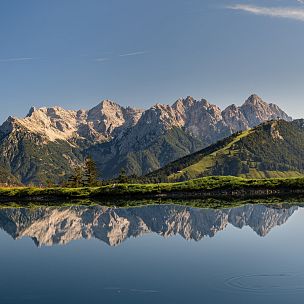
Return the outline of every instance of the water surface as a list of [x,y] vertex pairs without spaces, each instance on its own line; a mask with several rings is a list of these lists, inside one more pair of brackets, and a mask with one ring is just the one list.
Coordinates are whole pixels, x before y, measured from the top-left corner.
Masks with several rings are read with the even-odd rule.
[[23,208],[12,208],[0,209],[0,303],[183,303],[295,303],[299,303],[304,295],[304,244],[303,240],[304,222],[304,209],[296,205],[246,205],[241,207],[217,209],[203,209],[172,205],[154,205],[134,208],[113,208],[97,206],[89,207],[82,206],[55,208],[45,207],[31,209]]

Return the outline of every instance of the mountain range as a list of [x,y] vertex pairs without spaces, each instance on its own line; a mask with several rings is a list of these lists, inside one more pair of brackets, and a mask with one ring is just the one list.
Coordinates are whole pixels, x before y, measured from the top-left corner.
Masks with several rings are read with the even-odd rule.
[[91,207],[78,206],[55,208],[48,207],[32,209],[22,208],[8,208],[0,209],[0,228],[4,230],[15,239],[30,237],[37,246],[51,246],[57,244],[66,244],[74,240],[96,238],[111,246],[117,246],[130,237],[138,237],[148,233],[156,233],[164,237],[180,235],[185,239],[198,241],[206,237],[214,237],[218,232],[223,230],[230,224],[238,228],[249,226],[260,236],[266,236],[273,228],[286,222],[299,207],[291,205],[287,208],[282,208],[259,205],[247,205],[235,208],[219,209],[203,209],[187,207],[176,205],[155,205],[151,206],[128,208],[113,208],[97,206]]
[[266,121],[278,118],[287,121],[293,120],[275,104],[265,102],[256,95],[251,95],[242,106],[232,105],[223,110],[205,100],[196,100],[191,97],[177,100],[172,106],[161,104],[157,104],[147,110],[134,109],[129,107],[123,107],[109,100],[105,100],[92,109],[75,111],[63,109],[59,107],[47,108],[31,108],[27,116],[21,119],[10,117],[0,126],[0,172],[6,172],[10,179],[16,183],[31,184],[44,184],[49,181],[57,183],[63,180],[73,173],[74,167],[83,162],[84,157],[91,155],[96,162],[102,177],[106,179],[117,176],[123,167],[128,174],[143,175],[163,167],[173,161],[209,146],[237,132],[254,127]]

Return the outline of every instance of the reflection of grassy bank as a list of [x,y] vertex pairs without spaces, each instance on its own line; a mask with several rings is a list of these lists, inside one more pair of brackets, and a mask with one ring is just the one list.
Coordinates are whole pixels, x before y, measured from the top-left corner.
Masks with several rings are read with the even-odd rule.
[[212,197],[217,198],[232,197],[236,198],[241,197],[262,197],[286,195],[304,193],[304,178],[276,179],[246,179],[235,177],[206,177],[185,182],[173,183],[151,184],[113,184],[99,187],[73,188],[0,188],[0,200],[4,201],[13,200],[63,200],[71,199],[100,198],[106,199],[111,198],[182,198],[203,198]]
[[186,200],[180,199],[168,199],[164,198],[154,199],[138,199],[134,200],[122,199],[84,199],[68,200],[34,201],[26,200],[24,201],[4,202],[0,204],[0,208],[27,208],[56,207],[87,206],[86,207],[99,205],[99,206],[120,208],[137,207],[152,205],[168,205],[172,204],[177,205],[186,206],[194,208],[206,208],[217,209],[238,207],[250,204],[257,204],[271,206],[275,208],[285,208],[293,205],[304,206],[304,196],[300,197],[295,196],[293,197],[276,197],[261,199],[245,199],[235,198],[231,200],[227,199],[217,199],[213,198],[197,199],[190,199]]

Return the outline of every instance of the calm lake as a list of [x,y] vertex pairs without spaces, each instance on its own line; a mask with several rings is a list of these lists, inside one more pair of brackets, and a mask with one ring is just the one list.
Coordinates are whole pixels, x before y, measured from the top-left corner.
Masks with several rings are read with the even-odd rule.
[[280,303],[300,303],[304,296],[304,209],[297,205],[247,205],[233,208],[213,209],[203,209],[174,205],[153,205],[133,208],[113,208],[97,206],[22,208],[0,208],[0,303],[132,303]]

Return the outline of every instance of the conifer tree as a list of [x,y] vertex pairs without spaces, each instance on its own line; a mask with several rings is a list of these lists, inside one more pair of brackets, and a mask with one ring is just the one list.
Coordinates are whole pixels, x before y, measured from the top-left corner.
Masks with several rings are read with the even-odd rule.
[[79,187],[83,186],[83,171],[82,167],[78,166],[75,170],[74,180],[75,186],[75,187]]
[[98,177],[99,177],[95,161],[93,160],[91,156],[88,156],[85,161],[84,168],[84,172],[82,180],[83,180],[83,185],[88,187],[92,187],[97,186],[98,182]]
[[120,183],[127,183],[128,181],[128,177],[125,169],[123,167],[120,171],[120,173],[118,177],[119,184]]

